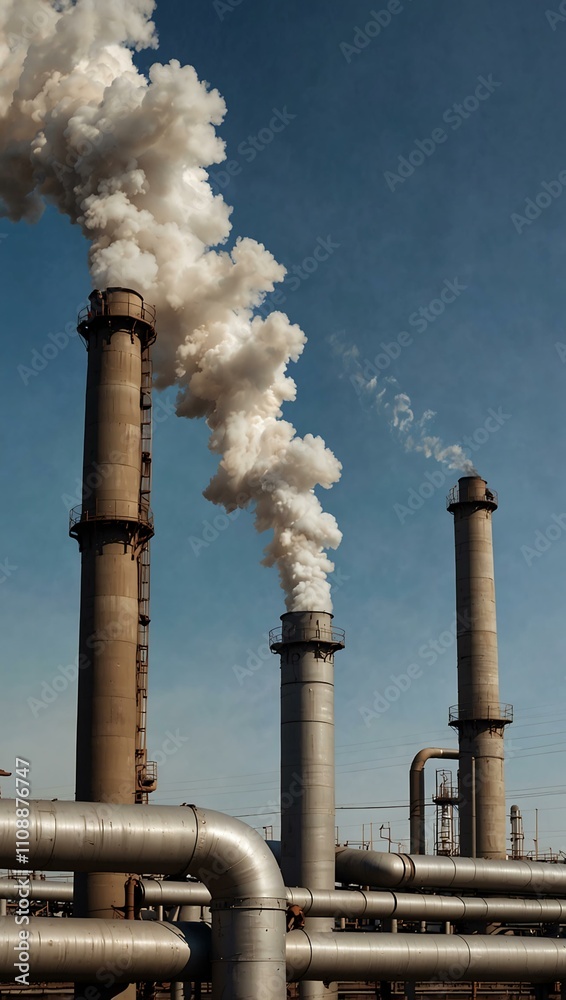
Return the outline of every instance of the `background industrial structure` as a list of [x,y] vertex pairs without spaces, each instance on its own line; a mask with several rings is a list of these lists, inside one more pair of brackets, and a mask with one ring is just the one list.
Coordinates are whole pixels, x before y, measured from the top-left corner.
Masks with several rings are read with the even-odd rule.
[[[78,326],[88,351],[82,506],[71,513],[71,534],[79,540],[82,560],[77,735],[77,802],[28,802],[30,867],[36,871],[75,872],[72,912],[69,884],[33,880],[27,894],[67,917],[33,916],[30,928],[30,976],[36,982],[76,981],[76,996],[134,995],[136,981],[143,995],[152,995],[154,982],[167,980],[173,997],[211,982],[215,1000],[284,1000],[289,983],[299,983],[300,996],[316,1000],[360,989],[338,984],[366,982],[385,997],[399,980],[408,996],[422,983],[496,983],[504,996],[510,984],[527,984],[540,996],[550,996],[566,975],[566,867],[525,860],[520,807],[505,815],[503,734],[512,712],[499,698],[491,519],[498,497],[476,473],[462,477],[447,499],[455,523],[458,678],[458,705],[449,711],[449,721],[458,731],[459,748],[424,748],[414,759],[409,777],[411,854],[382,853],[335,844],[334,655],[345,646],[345,636],[330,614],[318,609],[282,614],[282,626],[270,632],[270,647],[281,659],[281,842],[270,844],[242,821],[195,805],[169,807],[146,804],[157,776],[147,760],[145,739],[148,694],[149,540],[153,532],[150,499],[151,345],[155,337],[155,312],[134,289],[111,288],[93,293]],[[14,800],[0,801],[0,864],[14,873],[0,884],[0,896],[10,900],[21,893],[14,857],[20,823]],[[459,784],[444,767],[439,773],[434,798],[438,812],[435,856],[425,855],[424,767],[429,759],[458,759]],[[9,980],[20,930],[11,913],[0,918],[0,976]],[[113,968],[109,983],[100,974]]]

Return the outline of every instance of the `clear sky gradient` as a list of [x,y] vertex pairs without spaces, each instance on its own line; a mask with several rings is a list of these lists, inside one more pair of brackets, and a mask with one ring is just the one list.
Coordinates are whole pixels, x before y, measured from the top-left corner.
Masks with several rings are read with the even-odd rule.
[[[424,745],[456,746],[447,708],[457,702],[453,530],[444,497],[459,475],[406,448],[371,401],[360,397],[336,344],[357,349],[361,369],[410,396],[416,419],[432,409],[429,430],[448,444],[460,442],[501,500],[493,519],[498,610],[501,700],[515,704],[515,722],[507,731],[507,799],[523,811],[527,850],[532,850],[538,808],[540,850],[566,850],[564,766],[566,501],[564,426],[566,419],[566,135],[563,91],[566,19],[547,15],[547,0],[400,0],[387,6],[367,2],[160,0],[156,15],[161,48],[135,58],[141,68],[173,58],[192,65],[227,101],[228,115],[220,129],[230,162],[212,169],[213,184],[233,207],[233,235],[257,238],[288,268],[282,307],[310,339],[293,372],[299,397],[284,410],[300,432],[321,434],[344,465],[341,482],[322,498],[345,534],[336,556],[335,622],[347,632],[347,649],[336,656],[337,803],[369,808],[336,812],[341,838],[355,841],[389,823],[394,844],[408,845],[408,765]],[[3,309],[2,426],[3,513],[0,542],[3,682],[1,703],[2,767],[12,771],[16,754],[30,760],[33,797],[73,797],[79,580],[79,548],[68,536],[68,509],[80,500],[86,353],[72,329],[90,288],[86,242],[51,208],[36,227],[0,222],[0,253]],[[174,390],[156,396],[154,463],[149,729],[150,756],[161,761],[156,803],[197,802],[278,830],[278,661],[266,649],[266,634],[285,609],[276,573],[259,565],[267,539],[256,534],[248,511],[228,522],[201,495],[217,463],[207,449],[207,428],[173,415]],[[394,681],[416,664],[410,684]],[[3,779],[2,795],[13,795],[13,779]],[[431,763],[426,795],[433,793],[435,763]]]

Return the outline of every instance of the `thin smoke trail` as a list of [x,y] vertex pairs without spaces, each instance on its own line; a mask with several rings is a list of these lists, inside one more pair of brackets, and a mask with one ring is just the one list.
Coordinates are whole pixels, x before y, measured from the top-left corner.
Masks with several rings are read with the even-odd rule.
[[430,432],[430,424],[436,415],[434,411],[427,409],[420,418],[415,416],[410,398],[405,392],[399,391],[400,387],[396,379],[391,376],[385,376],[380,384],[376,375],[369,379],[364,376],[358,348],[354,345],[347,345],[340,335],[334,335],[331,339],[332,348],[335,354],[340,357],[344,368],[363,405],[383,414],[391,431],[401,443],[405,451],[421,453],[427,458],[431,458],[451,470],[461,471],[467,475],[477,475],[476,469],[460,444],[444,444],[441,438]]
[[159,45],[152,20],[155,0],[4,0],[0,13],[0,208],[12,220],[38,221],[49,202],[79,226],[90,242],[89,263],[95,287],[130,286],[158,306],[160,331],[155,356],[158,387],[179,386],[178,415],[205,418],[211,431],[209,447],[219,458],[218,470],[204,492],[208,499],[229,509],[254,503],[257,530],[274,532],[263,563],[277,566],[289,610],[331,610],[328,575],[335,568],[326,553],[340,544],[341,535],[334,517],[323,510],[314,488],[330,488],[340,477],[341,465],[319,436],[298,437],[292,424],[281,417],[283,404],[295,399],[296,386],[286,369],[301,356],[306,335],[280,311],[263,318],[256,311],[286,271],[262,245],[249,238],[238,238],[229,246],[231,209],[210,187],[207,169],[225,159],[224,144],[215,132],[227,109],[219,93],[198,79],[195,70],[176,61],[152,66],[146,79],[135,66],[133,53]]

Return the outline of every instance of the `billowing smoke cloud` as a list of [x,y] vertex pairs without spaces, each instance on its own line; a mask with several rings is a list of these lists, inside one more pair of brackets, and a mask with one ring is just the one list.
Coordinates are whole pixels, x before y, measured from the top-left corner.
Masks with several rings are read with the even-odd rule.
[[334,335],[331,340],[334,353],[340,357],[352,384],[362,403],[384,414],[391,430],[398,438],[406,451],[422,453],[426,458],[432,458],[450,470],[457,470],[469,475],[477,475],[474,465],[461,446],[457,444],[445,445],[440,438],[430,432],[429,426],[436,414],[430,409],[425,411],[421,417],[415,417],[410,397],[400,390],[397,380],[391,376],[385,376],[380,384],[377,375],[369,379],[364,376],[358,348],[354,345],[348,346],[340,335]]
[[147,80],[134,66],[133,51],[157,46],[150,0],[5,0],[0,7],[0,195],[4,214],[13,220],[38,221],[47,200],[79,225],[91,244],[89,260],[95,287],[118,285],[138,288],[159,310],[158,386],[179,385],[179,415],[205,418],[211,430],[209,446],[220,458],[218,471],[204,493],[212,501],[229,509],[254,503],[257,530],[274,532],[263,562],[277,565],[289,610],[331,610],[328,574],[334,568],[325,551],[340,544],[341,534],[333,516],[323,511],[314,487],[330,488],[339,478],[341,465],[319,436],[298,437],[292,425],[282,418],[282,404],[295,399],[296,385],[286,373],[289,361],[297,362],[307,340],[303,332],[279,311],[262,318],[255,311],[286,271],[260,243],[242,237],[230,249],[218,250],[230,237],[230,208],[211,189],[206,168],[224,159],[224,145],[215,132],[226,111],[220,94],[198,79],[194,68],[174,62],[153,65]]

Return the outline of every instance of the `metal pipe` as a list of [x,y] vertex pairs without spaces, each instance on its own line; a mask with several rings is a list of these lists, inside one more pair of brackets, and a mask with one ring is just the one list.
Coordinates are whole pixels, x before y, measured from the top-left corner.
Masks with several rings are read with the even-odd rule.
[[[30,936],[22,950],[21,928],[12,917],[0,918],[0,978],[13,982],[18,971],[14,964],[19,955],[21,964],[29,964],[29,982],[61,982],[73,980],[78,983],[95,982],[99,988],[111,988],[114,983],[161,979],[210,980],[211,929],[204,923],[181,923],[173,924],[145,921],[43,918],[31,918],[26,928]],[[22,962],[26,953],[30,956],[28,962]]]
[[417,893],[374,892],[361,890],[337,890],[333,892],[313,891],[306,889],[293,888],[286,891],[289,905],[299,905],[305,914],[352,918],[385,919],[391,918],[420,921],[448,921],[471,920],[512,921],[519,923],[566,922],[566,900],[550,899],[526,899],[492,898],[430,895]]
[[458,677],[458,706],[450,709],[449,721],[458,731],[460,758],[459,782],[460,854],[468,857],[475,854],[480,858],[506,859],[506,826],[504,772],[504,727],[512,721],[511,705],[500,705],[492,534],[492,514],[498,507],[497,495],[487,488],[487,483],[477,475],[462,477],[448,496],[447,509],[454,517],[456,568],[456,590]]
[[[335,814],[334,683],[334,652],[344,647],[344,632],[333,627],[331,613],[312,611],[295,611],[281,615],[282,627],[270,633],[270,649],[281,657],[281,867],[285,884],[330,890],[334,888]],[[315,984],[301,986],[301,997],[305,1000],[321,1000],[335,994],[335,987],[328,991]],[[334,923],[327,918],[309,919],[310,930],[330,931]]]
[[[228,995],[234,1000],[263,1000],[267,983],[271,1000],[285,1000],[285,890],[278,866],[263,838],[240,820],[198,807],[133,806],[53,801],[29,802],[29,866],[38,869],[116,872],[154,871],[181,876],[188,873],[203,881],[212,895],[212,981],[215,1000]],[[15,801],[0,799],[0,867],[10,867],[14,862],[17,826]],[[124,923],[130,927],[137,921],[129,921]]]
[[[27,898],[40,901],[67,902],[73,902],[73,882],[51,881],[30,878],[26,890],[29,894]],[[0,899],[6,899],[17,900],[23,884],[15,878],[0,878]]]
[[211,900],[210,892],[202,883],[147,879],[140,879],[136,887],[136,901],[138,906],[155,906],[159,905],[168,906],[194,905],[199,906],[209,905]]
[[[377,919],[394,917],[400,919],[457,921],[464,920],[513,921],[519,923],[566,923],[566,900],[554,899],[516,899],[512,898],[445,896],[428,894],[369,891],[358,889],[325,891],[294,887],[286,889],[287,904],[299,906],[306,915]],[[141,905],[153,905],[159,901],[165,906],[188,905],[203,906],[210,902],[210,893],[203,884],[182,882],[141,880],[139,886]]]
[[[148,500],[143,491],[142,425],[145,419],[142,396],[142,357],[155,337],[155,312],[135,290],[110,287],[106,292],[92,292],[89,311],[80,315],[78,331],[87,343],[88,354],[82,490],[82,505],[71,512],[70,533],[79,543],[81,555],[81,581],[76,768],[76,799],[81,801],[133,804],[138,790],[137,759],[138,708],[137,702],[140,618],[140,560],[154,531]],[[124,886],[114,873],[79,876],[75,881],[75,915],[112,918],[124,907]]]
[[411,763],[409,779],[410,815],[410,854],[426,854],[425,819],[425,782],[424,769],[426,762],[430,759],[458,759],[459,751],[455,749],[431,748],[425,748],[418,752]]
[[[314,933],[297,930],[284,935],[288,981],[309,980],[428,980],[434,977],[441,981],[540,982],[563,979],[566,975],[566,941],[562,939],[484,936],[373,934],[349,933]],[[20,929],[13,918],[1,918],[0,923],[0,977],[13,980],[18,971],[14,964],[16,954],[23,969],[29,964],[29,982],[73,980],[86,983],[95,977],[99,986],[108,987],[133,980],[176,979],[180,982],[209,979],[210,932],[206,924],[172,924],[140,921],[64,920],[53,918],[32,918],[28,927],[29,939],[22,951]],[[272,983],[265,978],[263,992],[224,994],[259,999],[272,994]]]
[[427,856],[372,852],[340,847],[336,853],[336,876],[338,881],[351,884],[395,888],[399,887],[438,888],[461,890],[562,896],[566,894],[566,866],[524,861],[502,861],[456,857]]
[[287,935],[287,971],[289,982],[304,979],[352,981],[398,980],[428,982],[434,979],[441,982],[547,982],[566,978],[566,940],[489,936],[423,935],[343,933],[310,934],[306,931],[294,930]]

